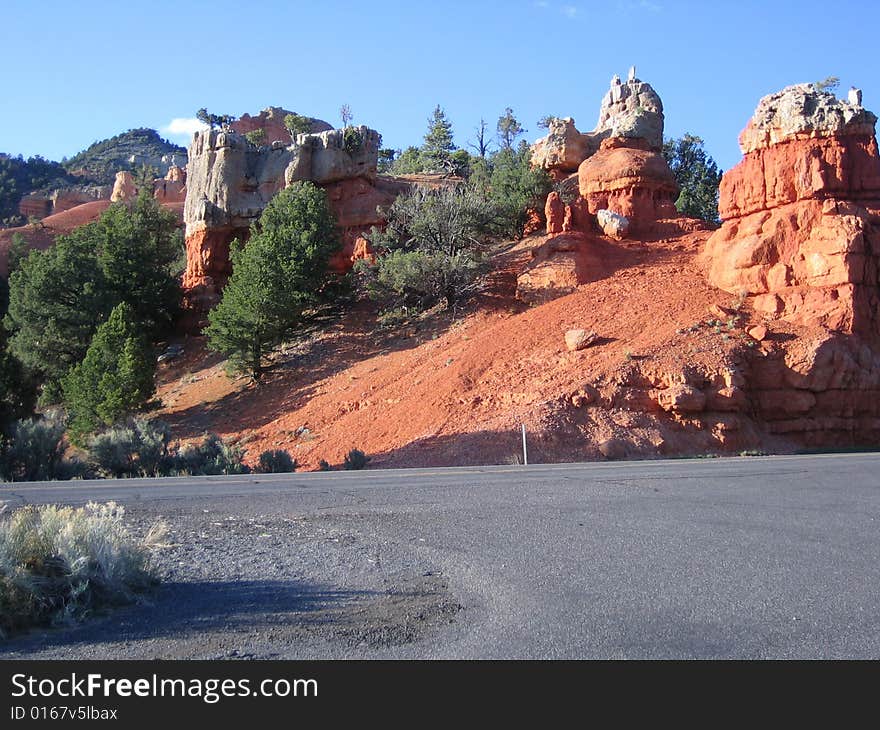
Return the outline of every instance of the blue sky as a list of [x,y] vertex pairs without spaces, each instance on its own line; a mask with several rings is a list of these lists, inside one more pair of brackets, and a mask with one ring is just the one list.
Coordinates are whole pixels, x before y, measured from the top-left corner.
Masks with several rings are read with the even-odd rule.
[[451,2],[266,2],[194,1],[2,0],[0,7],[0,77],[4,96],[0,115],[0,151],[58,159],[75,153],[95,141],[134,127],[149,126],[186,145],[187,137],[168,133],[171,120],[191,118],[198,108],[238,115],[277,105],[338,124],[338,107],[349,103],[357,122],[379,129],[387,146],[419,145],[433,107],[439,102],[453,123],[459,147],[466,144],[482,116],[493,125],[506,106],[511,106],[534,140],[542,134],[535,122],[544,115],[573,116],[582,132],[594,128],[602,96],[613,73],[625,76],[630,65],[660,93],[665,107],[667,136],[690,132],[702,136],[710,153],[725,170],[740,160],[736,139],[761,96],[793,83],[840,76],[842,96],[851,84],[863,89],[865,106],[880,113],[880,78],[876,36],[880,20],[880,2],[693,2],[666,0]]

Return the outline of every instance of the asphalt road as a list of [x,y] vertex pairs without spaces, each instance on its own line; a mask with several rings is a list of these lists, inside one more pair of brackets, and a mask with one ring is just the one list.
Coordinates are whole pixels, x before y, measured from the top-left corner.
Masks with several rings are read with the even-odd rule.
[[0,657],[538,658],[880,658],[880,454],[857,454],[321,473],[1,485],[0,498],[14,507],[26,503],[76,503],[114,500],[125,504],[137,527],[161,515],[172,526],[177,546],[165,552],[165,586],[145,605],[121,609],[80,626],[31,634],[0,645]]

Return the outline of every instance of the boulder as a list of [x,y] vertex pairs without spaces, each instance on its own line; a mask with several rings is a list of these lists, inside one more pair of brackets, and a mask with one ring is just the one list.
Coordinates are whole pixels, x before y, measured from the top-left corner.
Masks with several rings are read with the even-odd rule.
[[759,342],[763,341],[767,338],[768,332],[767,327],[763,325],[757,325],[748,329],[747,334],[753,339]]
[[707,398],[704,392],[690,385],[682,383],[674,383],[667,388],[657,392],[657,402],[663,410],[679,413],[698,413],[705,409]]
[[598,148],[598,141],[594,140],[591,135],[582,133],[577,130],[574,119],[570,118],[550,118],[548,126],[548,134],[536,142],[532,147],[532,162],[535,166],[559,173],[570,173],[576,171],[580,163]]
[[605,235],[617,240],[621,240],[626,237],[630,227],[630,222],[628,218],[612,211],[605,209],[599,209],[596,214],[597,222]]
[[644,139],[652,150],[659,152],[662,148],[664,123],[663,106],[659,96],[651,85],[634,77],[623,82],[615,75],[608,91],[602,101],[598,122],[593,134],[603,139],[607,137],[617,138]]
[[566,332],[564,337],[566,346],[569,351],[579,351],[588,347],[598,339],[598,335],[594,332],[583,329],[571,329]]

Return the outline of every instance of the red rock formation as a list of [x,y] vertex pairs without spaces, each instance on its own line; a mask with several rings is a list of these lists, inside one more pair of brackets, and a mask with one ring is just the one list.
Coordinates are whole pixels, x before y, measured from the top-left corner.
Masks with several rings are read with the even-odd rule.
[[[270,144],[276,140],[288,145],[293,141],[284,123],[284,119],[287,115],[293,113],[278,107],[268,107],[255,116],[246,113],[230,125],[233,130],[241,135],[259,129],[265,130],[265,144]],[[330,125],[320,120],[309,118],[312,125],[310,131],[314,133],[333,129]]]
[[376,255],[372,246],[368,240],[361,235],[354,240],[353,251],[350,261],[354,263],[360,260],[365,260],[372,264],[376,262]]
[[184,203],[186,194],[186,171],[182,168],[172,165],[169,169],[164,178],[157,178],[154,182],[154,197],[161,202],[166,203]]
[[532,250],[532,259],[517,276],[516,298],[529,303],[541,303],[575,291],[578,286],[605,277],[608,272],[608,252],[605,244],[597,238],[573,230],[548,237],[543,243]]
[[43,195],[32,195],[23,196],[19,204],[19,213],[27,219],[34,218],[43,219],[52,213],[52,201]]
[[546,231],[548,235],[563,233],[563,223],[566,213],[566,207],[557,192],[553,191],[548,194],[545,205]]
[[873,114],[804,84],[764,98],[739,140],[746,157],[722,177],[719,208],[724,224],[709,240],[706,249],[710,283],[726,291],[753,295],[755,309],[769,317],[779,317],[797,323],[823,326],[845,333],[880,334],[878,311],[878,256],[880,252],[880,158],[873,132]]
[[648,233],[657,219],[674,217],[677,213],[675,203],[678,193],[678,187],[666,161],[661,154],[634,146],[622,146],[630,140],[611,139],[603,141],[600,151],[583,162],[578,170],[579,190],[588,207],[589,213],[595,215],[599,210],[606,209],[630,219],[630,230],[635,233]]

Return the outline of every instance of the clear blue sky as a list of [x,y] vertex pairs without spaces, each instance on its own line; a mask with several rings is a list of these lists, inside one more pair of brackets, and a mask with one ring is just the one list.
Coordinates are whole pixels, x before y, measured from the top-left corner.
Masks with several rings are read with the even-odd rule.
[[[640,78],[651,83],[664,100],[667,136],[690,132],[702,136],[710,153],[725,170],[740,160],[736,139],[761,96],[790,84],[839,76],[842,95],[851,84],[863,89],[865,106],[880,113],[880,63],[877,51],[880,4],[871,0],[827,2],[746,2],[661,0],[450,2],[283,2],[179,1],[2,0],[0,11],[0,77],[3,102],[0,112],[0,151],[56,159],[73,154],[95,141],[134,127],[167,128],[173,118],[192,118],[198,108],[239,115],[275,105],[337,123],[340,104],[350,104],[356,121],[379,129],[387,146],[419,145],[432,109],[439,102],[453,123],[459,147],[467,144],[481,116],[493,125],[506,106],[512,107],[533,140],[542,134],[535,121],[544,115],[573,116],[582,132],[594,128],[602,96],[613,73],[624,75],[634,63]],[[185,145],[188,138],[164,134]]]

